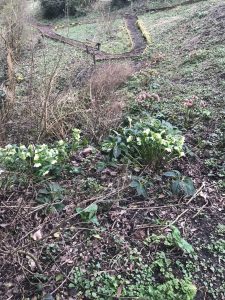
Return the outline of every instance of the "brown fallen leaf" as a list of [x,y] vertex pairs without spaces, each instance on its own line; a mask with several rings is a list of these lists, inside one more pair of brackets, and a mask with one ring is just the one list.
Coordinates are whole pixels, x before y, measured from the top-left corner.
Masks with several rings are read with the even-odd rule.
[[146,236],[146,234],[144,230],[136,230],[134,234],[134,236],[136,239],[140,239],[143,240]]
[[28,256],[27,257],[28,261],[28,265],[30,266],[31,271],[34,271],[36,269],[36,265],[35,261]]
[[92,147],[88,147],[84,149],[81,154],[85,156],[92,154],[93,150],[93,148]]
[[33,240],[37,241],[42,239],[43,235],[42,234],[41,229],[38,230],[30,236],[33,238]]
[[56,232],[53,234],[54,238],[60,238],[61,234],[60,232]]
[[162,199],[166,197],[165,196],[164,194],[160,194],[159,196],[158,194],[158,199]]

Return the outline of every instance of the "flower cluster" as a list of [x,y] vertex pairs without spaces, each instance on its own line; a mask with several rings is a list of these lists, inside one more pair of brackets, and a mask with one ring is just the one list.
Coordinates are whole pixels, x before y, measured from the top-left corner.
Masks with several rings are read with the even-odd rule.
[[161,121],[157,119],[148,116],[134,123],[130,118],[128,127],[121,128],[120,132],[110,136],[102,145],[102,150],[117,158],[123,157],[132,161],[137,161],[143,164],[148,164],[156,166],[157,164],[175,157],[180,157],[184,155],[183,148],[184,142],[184,138],[178,130],[169,123],[165,121]]
[[198,101],[198,97],[194,95],[190,98],[186,99],[185,99],[183,103],[186,108],[190,108],[194,107],[197,101]]
[[46,144],[38,145],[8,145],[4,148],[0,148],[0,166],[8,170],[12,171],[17,170],[31,174],[33,174],[40,177],[55,173],[61,168],[68,157],[70,152],[78,149],[80,142],[80,129],[73,129],[71,142],[69,143],[62,140],[58,141],[53,145],[50,146]]
[[51,148],[47,144],[39,145],[30,145],[27,147],[24,145],[8,145],[4,148],[0,148],[0,163],[5,166],[8,170],[19,169],[25,171],[29,169],[33,170],[35,174],[36,173],[41,176],[46,176],[50,171],[54,169],[54,167],[66,157],[66,150],[67,144],[63,141],[59,141],[56,146]]
[[156,94],[155,93],[151,93],[144,91],[143,91],[139,93],[136,99],[136,100],[138,103],[142,103],[146,101],[146,100],[150,100],[152,101],[157,100],[155,101],[160,101],[160,97]]

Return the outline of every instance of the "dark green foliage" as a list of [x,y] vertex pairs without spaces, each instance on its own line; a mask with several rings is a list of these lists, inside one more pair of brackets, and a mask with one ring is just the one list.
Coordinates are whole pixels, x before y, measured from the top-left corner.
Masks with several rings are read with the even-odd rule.
[[122,7],[127,5],[131,3],[131,1],[129,0],[112,0],[111,6],[114,7]]
[[89,222],[95,224],[95,225],[99,225],[99,223],[96,215],[98,210],[98,208],[97,204],[94,203],[83,209],[79,207],[76,210],[76,212],[80,214],[81,219],[85,222]]
[[103,142],[102,146],[102,150],[117,159],[123,158],[130,161],[137,162],[154,166],[160,165],[163,161],[167,161],[172,158],[176,157],[180,157],[184,155],[183,150],[184,138],[179,131],[179,130],[166,121],[161,121],[148,115],[147,115],[133,123],[131,118],[129,118],[129,126],[121,128],[120,132],[114,132],[114,134],[110,135],[108,139]]
[[186,176],[182,176],[180,172],[176,170],[172,170],[165,173],[164,172],[164,176],[169,177],[167,178],[172,178],[171,187],[172,193],[177,195],[192,196],[193,196],[196,190],[195,189],[194,184],[191,178]]
[[150,184],[146,179],[141,176],[134,176],[133,175],[132,180],[129,186],[134,189],[135,189],[138,196],[143,196],[145,199],[147,196],[147,194],[146,189],[149,184],[150,186]]
[[[128,270],[125,276],[125,271],[120,274],[110,273],[107,270],[101,271],[101,265],[93,263],[84,268],[75,267],[71,275],[69,287],[78,291],[80,295],[84,296],[89,299],[107,300],[120,299],[133,299],[166,300],[194,300],[196,295],[197,288],[191,281],[186,274],[181,278],[177,278],[173,273],[173,268],[172,261],[168,258],[166,256],[164,252],[158,252],[151,264],[144,264],[141,253],[135,248],[127,250],[128,256],[125,260],[121,261],[125,267],[127,265],[133,265],[133,270]],[[154,276],[155,273],[161,278],[163,278],[160,283],[156,283]],[[92,276],[88,276],[91,272]]]
[[62,15],[65,13],[65,1],[63,0],[41,0],[41,5],[44,16],[48,18],[51,18]]
[[46,183],[44,187],[38,191],[38,193],[36,201],[41,204],[45,204],[48,211],[55,211],[55,210],[59,211],[63,210],[64,206],[63,202],[63,194],[64,190],[58,183],[52,182],[48,182],[50,183]]
[[48,18],[52,18],[65,15],[66,14],[70,15],[74,15],[81,9],[85,7],[92,2],[94,2],[91,0],[39,0],[41,1],[41,5],[44,16]]

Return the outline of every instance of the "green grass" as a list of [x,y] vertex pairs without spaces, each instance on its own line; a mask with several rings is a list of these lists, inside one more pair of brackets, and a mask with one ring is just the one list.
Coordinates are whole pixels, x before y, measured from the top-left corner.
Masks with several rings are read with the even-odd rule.
[[[207,13],[208,9],[213,5],[221,1],[218,0],[210,0],[208,1],[203,1],[199,3],[194,4],[185,6],[179,6],[172,9],[155,13],[147,13],[143,14],[140,18],[145,24],[145,25],[149,30],[155,39],[156,43],[161,46],[161,42],[164,39],[161,39],[162,35],[166,35],[171,29],[176,28],[178,24],[182,24],[186,21],[190,22],[193,17],[196,21],[196,15],[199,14],[199,9],[203,13]],[[179,34],[182,35],[182,30]]]
[[154,0],[147,3],[147,7],[151,9],[158,9],[167,7],[169,8],[177,5],[181,5],[183,3],[187,2],[187,0],[186,1],[184,0]]
[[19,93],[25,88],[26,90],[26,82],[30,77],[33,71],[33,80],[34,88],[38,88],[47,79],[49,80],[51,76],[57,68],[56,76],[59,78],[63,78],[68,81],[70,80],[71,72],[77,68],[82,65],[89,65],[93,62],[91,58],[79,50],[75,48],[68,45],[64,44],[48,39],[44,39],[39,47],[34,51],[32,56],[30,51],[26,51],[23,56],[20,64],[16,68],[16,73],[20,74],[24,77],[25,81],[18,85],[17,89]]
[[104,22],[106,23],[101,23],[83,24],[71,27],[56,30],[58,33],[73,39],[86,43],[91,42],[94,44],[100,41],[101,45],[101,50],[111,53],[122,53],[130,50],[131,45],[130,39],[127,33],[123,19],[117,19],[111,23]]
[[[202,24],[204,18],[196,17],[196,11],[201,12],[208,12],[211,7],[220,1],[208,1],[186,6],[182,6],[166,11],[159,12],[154,14],[150,13],[144,14],[140,19],[144,22],[145,26],[153,37],[154,45],[150,47],[150,51],[153,56],[162,53],[164,58],[157,67],[157,71],[161,74],[157,80],[159,85],[157,91],[164,98],[172,101],[174,96],[184,98],[194,94],[204,97],[205,89],[211,85],[211,98],[214,98],[215,89],[218,85],[223,84],[219,77],[224,70],[225,56],[225,52],[223,47],[220,43],[214,44],[209,39],[206,43],[197,45],[196,48],[192,47],[192,40],[197,36],[203,32]],[[205,84],[196,84],[197,81],[205,82]]]

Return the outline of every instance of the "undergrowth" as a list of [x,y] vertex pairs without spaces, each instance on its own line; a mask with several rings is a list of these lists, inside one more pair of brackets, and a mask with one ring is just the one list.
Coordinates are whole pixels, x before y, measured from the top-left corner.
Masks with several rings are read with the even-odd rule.
[[[221,42],[224,33],[221,29],[223,24],[224,5],[211,0],[154,13],[145,10],[181,2],[175,1],[166,2],[162,0],[142,4],[138,1],[118,12],[117,17],[123,13],[138,9],[146,37],[153,37],[143,56],[133,61],[102,63],[95,65],[79,52],[73,53],[68,45],[57,50],[55,42],[47,43],[35,35],[36,41],[29,50],[25,49],[15,68],[16,98],[13,109],[7,115],[1,105],[7,83],[0,92],[0,109],[4,119],[0,129],[4,138],[0,152],[0,223],[2,239],[0,253],[2,261],[0,279],[0,299],[60,299],[135,299],[170,300],[225,299],[224,290],[225,275],[223,266],[225,253],[223,208],[225,168],[224,161],[225,127],[223,118],[224,52]],[[71,24],[70,33],[83,41],[88,37],[94,41],[103,38],[104,47],[112,48],[113,52],[126,49],[128,37],[115,31],[122,25],[110,11],[108,20],[95,36],[97,25],[87,24]],[[56,26],[69,20],[54,20]],[[93,12],[88,21],[97,16],[97,12]]]

